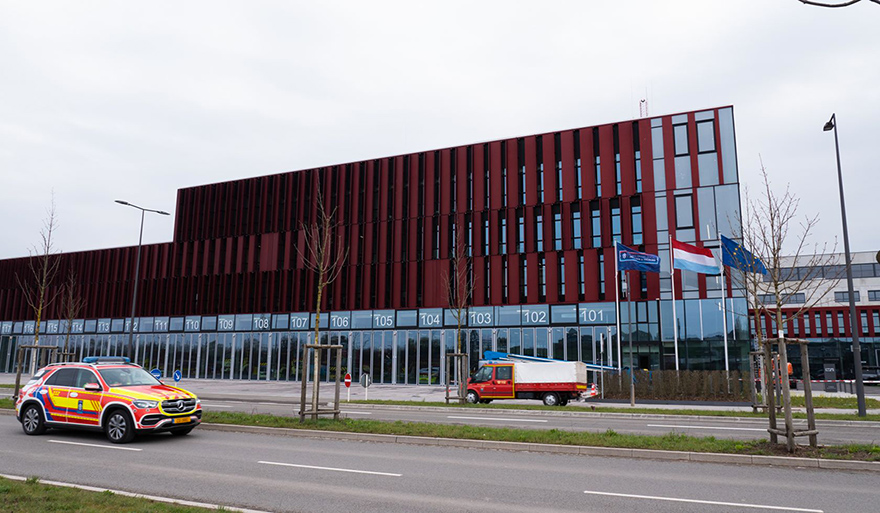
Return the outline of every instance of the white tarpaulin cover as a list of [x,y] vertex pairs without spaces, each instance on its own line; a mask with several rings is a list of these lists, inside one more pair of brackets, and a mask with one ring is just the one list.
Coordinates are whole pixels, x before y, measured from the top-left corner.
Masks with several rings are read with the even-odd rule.
[[559,383],[563,382],[568,383],[576,383],[587,384],[587,368],[585,364],[581,362],[515,362],[514,367],[514,375],[516,383],[541,383],[552,382]]

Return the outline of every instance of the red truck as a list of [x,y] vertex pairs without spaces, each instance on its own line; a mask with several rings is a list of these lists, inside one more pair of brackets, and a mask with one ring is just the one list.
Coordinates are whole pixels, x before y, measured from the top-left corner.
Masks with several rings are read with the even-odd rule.
[[595,384],[590,384],[587,379],[588,365],[581,362],[558,361],[536,358],[528,360],[507,359],[505,354],[505,359],[495,359],[484,362],[468,382],[466,399],[470,403],[488,403],[496,399],[537,399],[549,406],[565,406],[569,401],[595,396],[596,392]]

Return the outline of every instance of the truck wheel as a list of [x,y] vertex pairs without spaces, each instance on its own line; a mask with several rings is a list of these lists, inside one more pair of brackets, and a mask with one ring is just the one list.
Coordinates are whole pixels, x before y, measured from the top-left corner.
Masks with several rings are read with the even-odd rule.
[[466,395],[466,399],[467,403],[471,404],[475,404],[479,402],[479,396],[475,391],[469,390]]
[[551,406],[556,406],[560,404],[560,400],[558,394],[551,392],[549,392],[543,395],[543,401],[544,405]]

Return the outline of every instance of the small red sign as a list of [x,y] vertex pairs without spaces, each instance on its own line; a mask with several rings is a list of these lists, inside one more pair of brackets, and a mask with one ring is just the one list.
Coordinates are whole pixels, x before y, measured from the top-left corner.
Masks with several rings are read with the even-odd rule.
[[344,379],[344,383],[347,388],[351,386],[351,376],[350,374],[346,374]]

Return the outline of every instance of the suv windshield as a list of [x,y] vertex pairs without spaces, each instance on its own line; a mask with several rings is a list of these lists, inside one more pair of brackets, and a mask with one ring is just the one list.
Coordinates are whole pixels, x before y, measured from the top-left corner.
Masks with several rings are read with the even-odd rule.
[[99,372],[104,381],[111,387],[130,386],[156,385],[161,383],[154,377],[150,373],[139,367],[120,367],[114,368],[99,369]]

